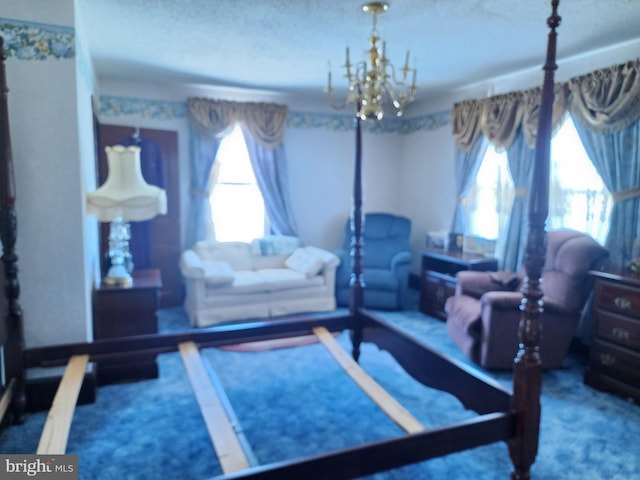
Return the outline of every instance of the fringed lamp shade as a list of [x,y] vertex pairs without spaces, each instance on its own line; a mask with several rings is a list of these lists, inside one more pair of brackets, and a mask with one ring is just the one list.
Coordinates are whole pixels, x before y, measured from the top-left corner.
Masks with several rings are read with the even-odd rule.
[[109,255],[111,266],[104,280],[107,284],[130,286],[132,282],[130,273],[133,267],[129,250],[129,222],[150,220],[158,215],[167,213],[167,202],[166,193],[162,188],[147,184],[142,175],[140,163],[140,147],[134,146],[126,147],[118,145],[105,148],[108,164],[108,178],[96,191],[87,194],[87,211],[102,222],[111,222],[109,238]]

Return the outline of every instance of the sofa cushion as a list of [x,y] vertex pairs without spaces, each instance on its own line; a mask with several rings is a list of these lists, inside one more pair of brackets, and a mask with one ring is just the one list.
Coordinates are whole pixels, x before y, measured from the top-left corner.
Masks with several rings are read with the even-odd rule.
[[245,270],[252,270],[253,268],[251,252],[251,248],[249,244],[244,242],[223,242],[201,241],[194,245],[193,249],[203,261],[226,261],[234,271]]
[[246,294],[247,293],[254,293],[267,292],[269,289],[269,285],[265,278],[257,272],[250,270],[244,270],[242,271],[236,271],[234,280],[231,285],[224,287],[220,291],[221,294],[230,292]]
[[303,274],[309,278],[315,276],[322,270],[324,262],[313,250],[304,248],[299,248],[294,251],[292,255],[287,258],[285,265],[290,269]]
[[266,269],[257,271],[257,273],[265,282],[268,286],[269,291],[281,291],[304,288],[319,285],[323,285],[324,281],[322,277],[318,276],[308,277],[304,274],[287,268],[282,268],[280,269]]
[[287,268],[275,269],[266,269],[255,271],[235,271],[233,282],[229,284],[219,285],[218,288],[209,289],[207,294],[218,296],[241,295],[266,293],[291,289],[299,289],[314,286],[323,285],[323,279],[320,275],[310,278],[303,274]]
[[234,272],[228,262],[224,261],[205,261],[203,263],[205,280],[207,285],[214,286],[218,286],[232,283],[235,277]]
[[285,255],[272,255],[274,256],[258,255],[259,256],[254,255],[252,258],[253,266],[253,270],[257,271],[262,269],[281,268],[286,268],[285,263],[286,260],[290,254]]

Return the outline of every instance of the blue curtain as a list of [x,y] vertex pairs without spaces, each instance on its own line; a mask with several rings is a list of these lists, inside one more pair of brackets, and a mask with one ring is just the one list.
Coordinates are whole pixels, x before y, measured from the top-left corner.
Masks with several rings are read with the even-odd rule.
[[209,201],[211,182],[211,172],[221,141],[236,123],[240,123],[247,145],[251,162],[264,199],[267,212],[276,233],[296,235],[296,228],[288,195],[288,187],[286,163],[282,142],[286,125],[287,106],[268,103],[243,103],[202,98],[188,98],[190,129],[190,199],[186,240],[188,248],[197,241],[207,238],[211,223],[211,215]]
[[612,266],[626,269],[631,258],[631,252],[634,240],[640,237],[640,220],[638,212],[640,199],[640,60],[635,60],[570,79],[568,85],[571,95],[568,109],[574,120],[576,129],[587,153],[608,190],[611,192],[614,202],[610,215],[609,228],[606,244],[610,254],[610,262]]
[[209,201],[210,191],[210,181],[211,173],[220,144],[224,137],[217,137],[205,134],[196,128],[190,128],[190,174],[189,207],[187,220],[186,241],[187,248],[191,247],[197,241],[206,239],[209,235],[211,219],[211,214]]
[[629,126],[617,132],[605,133],[596,133],[590,130],[579,120],[575,122],[576,129],[587,153],[608,190],[612,193],[614,204],[610,213],[609,230],[605,247],[610,251],[610,264],[615,267],[626,268],[631,258],[631,251],[634,239],[640,238],[640,218],[639,214],[640,198],[640,121],[636,120]]
[[468,151],[463,151],[456,145],[456,193],[457,203],[452,224],[451,232],[462,233],[466,232],[466,222],[467,218],[465,204],[465,199],[474,181],[488,144],[486,138],[482,135],[478,135],[471,147]]
[[531,183],[531,179],[535,157],[535,149],[530,148],[525,137],[524,130],[520,128],[507,151],[509,169],[515,188],[515,195],[512,208],[504,236],[505,240],[502,255],[497,256],[502,259],[502,269],[518,272],[522,264],[527,239],[528,225],[528,188]]
[[266,209],[271,225],[272,232],[279,235],[288,235],[297,236],[297,228],[289,195],[289,185],[285,150],[282,143],[273,148],[269,148],[256,140],[248,127],[243,125],[242,130],[255,176],[264,200]]

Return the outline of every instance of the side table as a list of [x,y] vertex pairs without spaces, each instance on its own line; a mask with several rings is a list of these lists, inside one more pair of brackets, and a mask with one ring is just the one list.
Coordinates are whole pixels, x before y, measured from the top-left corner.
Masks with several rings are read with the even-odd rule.
[[432,249],[428,249],[422,253],[421,282],[419,308],[421,312],[442,320],[446,320],[446,314],[444,310],[444,305],[448,297],[454,295],[456,286],[456,273],[463,270],[486,271],[497,271],[497,259],[475,254]]
[[[94,296],[94,340],[100,340],[158,333],[156,311],[158,307],[159,292],[163,288],[159,269],[148,270],[136,270],[132,273],[133,283],[131,287],[110,286],[103,283],[96,289]],[[100,362],[97,366],[97,381],[99,385],[158,377],[158,369],[155,356],[134,363],[108,362]]]

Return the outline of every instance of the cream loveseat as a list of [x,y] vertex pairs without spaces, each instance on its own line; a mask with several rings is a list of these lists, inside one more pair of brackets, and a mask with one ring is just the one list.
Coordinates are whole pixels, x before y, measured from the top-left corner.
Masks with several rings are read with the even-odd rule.
[[203,241],[197,243],[190,249],[183,252],[180,262],[180,266],[186,289],[185,307],[192,326],[202,327],[233,320],[271,317],[304,312],[330,311],[336,309],[335,292],[335,273],[340,261],[333,253],[311,246],[303,247],[296,237],[273,236],[255,240],[251,243]]

